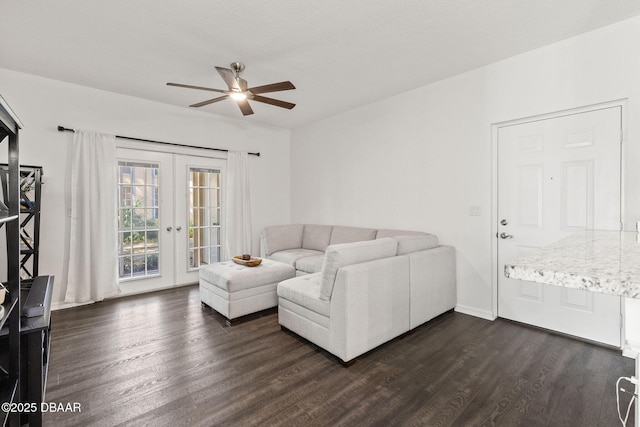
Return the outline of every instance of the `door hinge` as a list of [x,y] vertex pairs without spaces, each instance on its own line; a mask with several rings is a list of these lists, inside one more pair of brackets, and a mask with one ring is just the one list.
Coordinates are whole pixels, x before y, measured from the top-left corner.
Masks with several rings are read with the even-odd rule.
[[623,143],[623,139],[624,135],[623,130],[624,129],[620,128],[620,143]]
[[621,312],[620,317],[620,328],[621,330],[624,326],[624,322],[623,315]]

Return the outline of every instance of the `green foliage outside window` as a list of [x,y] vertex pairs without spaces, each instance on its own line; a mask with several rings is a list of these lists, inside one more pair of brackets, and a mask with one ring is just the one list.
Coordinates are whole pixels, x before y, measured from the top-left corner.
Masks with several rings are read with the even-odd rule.
[[[145,228],[145,222],[147,230],[156,230],[158,226],[158,218],[151,218],[145,221],[144,215],[142,215],[136,211],[136,208],[140,208],[142,205],[142,200],[138,199],[134,202],[134,206],[128,209],[119,210],[122,216],[120,222],[123,228],[128,229],[134,229]],[[133,240],[133,244],[145,243],[145,230],[133,231],[131,233],[127,233],[123,239],[123,243],[129,245]]]

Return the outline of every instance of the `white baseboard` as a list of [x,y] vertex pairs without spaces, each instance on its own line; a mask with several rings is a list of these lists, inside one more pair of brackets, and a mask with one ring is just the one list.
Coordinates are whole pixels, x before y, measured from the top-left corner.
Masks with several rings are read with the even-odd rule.
[[496,319],[496,316],[493,315],[491,311],[481,310],[474,307],[457,304],[455,308],[455,311],[460,313],[469,315],[481,318],[492,321]]
[[[121,292],[104,300],[130,296],[154,292],[178,287],[187,286],[191,286],[198,283],[196,282],[193,283],[188,283],[177,285],[172,285],[164,287],[159,287],[144,289],[138,289],[121,291]],[[82,303],[54,302],[53,301],[51,307],[52,311],[70,308],[85,305],[92,304],[95,302],[93,301]]]
[[159,286],[151,287],[144,287],[144,285],[141,287],[129,287],[120,285],[120,292],[109,298],[118,298],[144,294],[159,291],[175,288],[195,285],[199,282],[191,282],[193,283],[174,284],[166,286],[158,287]]
[[634,359],[638,358],[639,354],[640,348],[637,343],[630,343],[627,341],[622,348],[622,355],[626,357]]
[[70,308],[85,305],[93,304],[95,302],[91,301],[90,302],[80,303],[57,302],[52,302],[51,307],[52,311]]

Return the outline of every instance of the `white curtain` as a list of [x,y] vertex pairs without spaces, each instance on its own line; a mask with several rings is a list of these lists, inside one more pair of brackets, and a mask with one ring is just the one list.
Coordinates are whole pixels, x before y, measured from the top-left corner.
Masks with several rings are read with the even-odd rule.
[[233,255],[250,254],[252,249],[251,234],[250,185],[249,181],[248,158],[248,152],[243,152],[229,151],[227,160],[225,194],[224,202],[225,218],[223,225],[225,232],[225,238],[223,256],[223,260],[229,260]]
[[71,207],[70,248],[66,295],[65,302],[78,303],[99,301],[119,293],[117,269],[117,245],[116,234],[117,230],[116,165],[116,153],[115,136],[76,130],[73,142],[71,172]]

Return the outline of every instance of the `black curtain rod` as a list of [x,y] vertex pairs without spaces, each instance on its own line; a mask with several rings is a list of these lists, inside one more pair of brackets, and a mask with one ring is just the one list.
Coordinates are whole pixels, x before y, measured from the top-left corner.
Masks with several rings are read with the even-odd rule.
[[[126,139],[145,142],[168,145],[181,147],[201,149],[208,150],[224,152],[230,152],[226,149],[221,149],[197,146],[182,144],[166,142],[152,140],[132,137],[116,135],[117,138]],[[76,131],[74,129],[66,128],[62,126],[58,126],[57,128],[59,132],[65,131],[72,132]],[[260,156],[259,152],[255,153],[249,152],[248,155]]]

